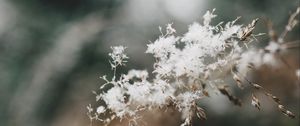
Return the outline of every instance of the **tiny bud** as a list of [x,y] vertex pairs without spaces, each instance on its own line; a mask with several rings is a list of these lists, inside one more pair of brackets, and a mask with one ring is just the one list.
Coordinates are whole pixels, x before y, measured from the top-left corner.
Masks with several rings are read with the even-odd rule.
[[272,96],[272,98],[275,102],[279,104],[280,103],[280,99],[278,97],[274,96]]
[[259,110],[260,110],[260,103],[257,97],[253,94],[252,95],[252,100],[251,104]]
[[259,89],[263,88],[259,85],[254,83],[251,85],[253,85],[255,89]]
[[208,97],[210,96],[208,92],[204,90],[202,91],[203,95],[204,95]]
[[279,110],[285,115],[288,116],[288,117],[293,119],[294,117],[295,119],[295,114],[294,114],[290,111],[285,109],[283,105],[278,105]]
[[236,82],[237,86],[242,89],[243,89],[243,87],[241,79],[235,74],[234,73],[233,78]]

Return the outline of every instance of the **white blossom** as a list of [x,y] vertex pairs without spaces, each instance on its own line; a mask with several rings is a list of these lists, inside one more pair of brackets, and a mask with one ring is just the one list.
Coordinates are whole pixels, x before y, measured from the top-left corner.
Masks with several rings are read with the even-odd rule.
[[97,109],[97,113],[100,114],[105,112],[105,108],[103,106],[99,106]]
[[114,68],[117,67],[119,65],[124,65],[124,63],[128,62],[125,60],[129,58],[128,57],[125,53],[124,50],[125,52],[126,47],[122,46],[114,46],[116,47],[112,47],[110,48],[114,51],[111,53],[109,53],[109,55],[113,60],[111,64],[113,69]]
[[214,19],[216,16],[218,16],[213,14],[215,10],[214,8],[212,12],[208,11],[204,14],[203,18],[204,18],[203,24],[205,25],[203,26],[209,26],[210,23],[213,17]]
[[[208,11],[203,15],[203,24],[195,22],[188,27],[188,31],[181,36],[175,36],[176,30],[172,27],[172,23],[167,25],[165,34],[162,33],[162,28],[158,27],[162,34],[158,39],[147,45],[146,53],[152,54],[155,59],[154,70],[149,73],[145,70],[129,70],[127,74],[123,74],[117,79],[115,75],[111,80],[106,78],[106,75],[101,78],[107,82],[99,88],[103,90],[106,85],[111,85],[113,86],[99,94],[95,93],[98,100],[103,100],[107,107],[99,106],[96,111],[99,115],[109,110],[114,115],[121,119],[128,115],[134,119],[140,115],[138,113],[142,107],[149,110],[152,108],[160,108],[168,105],[171,103],[175,105],[178,111],[182,113],[183,125],[190,125],[192,111],[196,104],[206,95],[202,86],[205,83],[210,86],[212,90],[216,89],[217,84],[224,83],[223,78],[218,76],[221,74],[227,74],[228,70],[232,70],[233,66],[236,66],[238,71],[243,74],[248,71],[249,65],[253,65],[253,67],[258,68],[263,65],[270,65],[274,66],[278,65],[276,61],[276,53],[283,48],[277,42],[271,42],[263,49],[248,48],[245,44],[246,42],[240,40],[238,35],[242,30],[242,25],[235,25],[237,19],[226,24],[220,23],[216,25],[211,25],[212,19],[216,17],[213,10],[212,12]],[[128,57],[124,52],[125,48],[122,46],[112,47],[113,52],[108,54],[112,57],[111,65],[115,71],[117,66],[121,66],[125,64]],[[93,112],[92,108],[88,105],[88,112]],[[300,76],[299,69],[295,75]],[[112,120],[104,117],[105,118],[100,120]],[[238,77],[235,73],[233,77]],[[251,27],[254,28],[254,23]],[[270,52],[265,52],[266,49]]]

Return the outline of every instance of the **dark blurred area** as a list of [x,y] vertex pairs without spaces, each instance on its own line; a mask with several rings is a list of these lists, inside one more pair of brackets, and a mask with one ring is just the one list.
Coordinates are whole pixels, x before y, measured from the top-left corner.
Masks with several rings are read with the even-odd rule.
[[[274,24],[274,28],[280,33],[284,28],[290,15],[299,5],[299,0],[220,0],[152,0],[146,1],[134,0],[5,0],[0,0],[0,126],[84,126],[91,125],[86,114],[86,106],[91,103],[95,103],[95,97],[90,91],[98,89],[102,82],[98,77],[105,74],[111,75],[108,55],[111,46],[122,45],[129,47],[127,51],[130,58],[128,65],[119,71],[125,71],[132,68],[137,69],[146,69],[151,70],[153,59],[150,55],[144,54],[148,42],[156,39],[160,33],[158,27],[172,22],[179,35],[187,30],[188,25],[195,21],[201,21],[202,17],[206,10],[216,9],[217,18],[215,22],[233,20],[239,16],[243,16],[239,22],[246,24],[258,17],[262,19],[254,32],[268,32],[263,19],[270,19]],[[284,67],[274,70],[266,68],[256,71],[252,78],[261,83],[279,97],[297,115],[296,119],[290,119],[282,115],[272,103],[266,97],[262,105],[262,110],[258,111],[252,106],[250,96],[246,90],[240,94],[244,103],[243,107],[235,107],[224,97],[218,97],[206,100],[203,106],[207,111],[208,121],[194,121],[195,125],[221,126],[299,126],[299,82],[292,70],[299,68],[299,49],[291,51],[284,56],[292,69]],[[180,116],[173,114],[166,116],[158,116],[154,119],[146,119],[153,121],[160,122],[164,125],[171,125],[180,124]],[[299,40],[300,30],[298,25],[287,37],[287,41]],[[258,37],[259,41],[258,46],[265,46],[269,40],[267,35]],[[148,112],[147,118],[153,117]]]

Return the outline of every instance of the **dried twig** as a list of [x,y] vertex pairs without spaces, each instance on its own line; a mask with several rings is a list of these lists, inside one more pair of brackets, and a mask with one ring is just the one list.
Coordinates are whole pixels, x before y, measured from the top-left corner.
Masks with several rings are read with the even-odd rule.
[[253,31],[255,27],[257,22],[258,22],[258,18],[256,19],[255,19],[250,23],[252,24],[249,24],[245,27],[243,28],[239,36],[240,40],[243,41],[247,40],[247,38],[251,36]]
[[296,25],[296,23],[297,25],[299,21],[296,19],[297,16],[300,12],[300,7],[298,7],[296,11],[291,15],[288,21],[288,24],[286,26],[284,31],[283,31],[278,39],[279,44],[280,43],[283,43],[284,41],[284,39],[288,32],[292,30]]
[[[256,83],[251,82],[250,80],[243,76],[242,76],[245,81],[251,86],[255,89],[262,91],[265,95],[271,98],[278,106],[280,111],[285,115],[291,118],[295,118],[295,115],[290,111],[284,108],[284,107],[281,103],[279,98],[276,96],[270,93],[264,88],[258,84]],[[255,95],[253,93],[252,96],[252,105],[253,105],[258,109],[260,110],[260,105],[259,101]],[[233,69],[237,71],[234,71],[236,75],[241,74],[235,69]]]

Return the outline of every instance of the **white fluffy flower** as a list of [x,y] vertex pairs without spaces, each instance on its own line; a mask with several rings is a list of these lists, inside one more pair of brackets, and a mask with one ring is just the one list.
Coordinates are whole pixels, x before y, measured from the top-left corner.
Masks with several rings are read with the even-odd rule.
[[105,107],[101,106],[99,106],[96,111],[98,114],[101,114],[105,112]]
[[[243,74],[247,72],[250,64],[257,68],[264,64],[276,66],[275,53],[282,48],[278,43],[270,42],[265,49],[269,51],[268,53],[262,50],[252,49],[245,51],[244,41],[241,42],[237,35],[240,31],[242,25],[235,25],[236,20],[229,22],[224,25],[220,22],[217,26],[211,25],[211,20],[217,16],[208,10],[203,17],[203,25],[196,22],[188,26],[188,31],[181,36],[175,36],[176,31],[171,24],[167,24],[165,34],[162,33],[161,27],[159,27],[162,34],[157,40],[147,45],[146,53],[153,54],[155,59],[154,68],[151,75],[145,70],[130,70],[127,74],[123,74],[119,77],[114,76],[110,81],[105,76],[101,78],[107,82],[101,86],[102,90],[107,85],[113,85],[107,91],[103,91],[95,97],[104,101],[107,107],[99,106],[96,112],[100,114],[106,111],[111,111],[113,115],[122,119],[126,116],[130,116],[136,119],[141,108],[149,110],[156,107],[164,107],[172,103],[182,114],[183,121],[185,119],[184,125],[189,124],[191,119],[191,112],[195,109],[196,103],[201,97],[209,95],[204,93],[204,84],[209,85],[213,91],[217,84],[224,83],[224,76],[220,79],[220,73],[227,73],[236,65],[239,72]],[[109,54],[113,60],[111,61],[112,68],[116,69],[116,67],[125,63],[128,58],[124,52],[125,48],[122,46],[112,47],[113,52]],[[300,77],[300,69],[296,74]],[[87,109],[92,112],[91,106]]]
[[203,26],[209,26],[210,23],[213,17],[214,19],[216,16],[218,16],[213,14],[215,10],[214,8],[212,12],[208,11],[204,14],[203,18],[204,18],[203,24],[205,25]]
[[114,68],[119,65],[124,65],[124,63],[128,62],[125,60],[129,58],[128,57],[125,53],[125,51],[126,47],[122,46],[115,46],[110,48],[114,51],[111,53],[109,53],[109,55],[113,60],[111,64],[113,68]]
[[153,43],[147,45],[148,47],[146,51],[146,53],[149,53],[154,55],[154,57],[163,59],[167,59],[169,54],[174,51],[176,50],[176,49],[175,45],[179,38],[174,36],[170,36],[166,37],[161,37],[158,39]]
[[124,93],[123,89],[119,87],[114,87],[112,88],[102,95],[102,97],[103,101],[107,104],[107,108],[108,108],[113,111],[117,114],[117,116],[121,117],[125,115],[127,113],[123,113],[127,110],[127,105],[125,104]]

